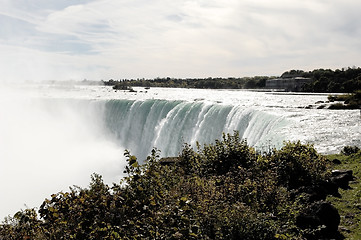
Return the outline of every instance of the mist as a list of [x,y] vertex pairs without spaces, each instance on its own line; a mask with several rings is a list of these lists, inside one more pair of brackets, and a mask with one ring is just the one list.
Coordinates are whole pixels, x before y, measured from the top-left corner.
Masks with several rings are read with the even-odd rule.
[[51,194],[63,191],[68,191],[70,186],[76,185],[82,187],[87,187],[92,173],[100,173],[106,183],[119,182],[122,176],[124,164],[123,149],[116,145],[103,126],[102,121],[102,111],[101,104],[97,107],[89,107],[90,100],[77,101],[37,96],[36,90],[22,89],[17,86],[16,90],[12,87],[1,87],[0,92],[0,184],[1,193],[0,218],[13,214],[21,209],[39,207],[45,198],[50,198]]

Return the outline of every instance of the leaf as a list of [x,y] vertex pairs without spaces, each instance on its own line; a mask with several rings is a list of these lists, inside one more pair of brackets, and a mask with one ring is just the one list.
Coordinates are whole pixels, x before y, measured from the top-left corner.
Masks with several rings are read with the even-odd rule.
[[134,168],[138,168],[139,166],[138,162],[136,161],[135,161],[130,165]]

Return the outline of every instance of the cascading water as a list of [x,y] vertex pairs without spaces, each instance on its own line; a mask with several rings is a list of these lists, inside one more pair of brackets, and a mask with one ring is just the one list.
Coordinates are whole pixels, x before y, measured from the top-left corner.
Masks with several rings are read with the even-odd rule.
[[130,100],[110,100],[105,102],[104,118],[105,124],[108,130],[116,139],[120,145],[128,149],[141,160],[145,159],[153,147],[160,149],[162,156],[176,156],[181,150],[183,143],[188,143],[195,147],[197,141],[200,144],[210,143],[217,139],[221,138],[222,133],[233,133],[233,131],[239,131],[241,137],[248,140],[248,143],[253,146],[260,146],[264,144],[268,141],[272,141],[273,146],[280,146],[283,140],[281,135],[277,134],[277,130],[285,126],[287,122],[283,117],[271,114],[250,108],[244,108],[237,106],[232,106],[216,104],[209,104],[202,102],[173,101],[163,100],[146,100],[142,101]]

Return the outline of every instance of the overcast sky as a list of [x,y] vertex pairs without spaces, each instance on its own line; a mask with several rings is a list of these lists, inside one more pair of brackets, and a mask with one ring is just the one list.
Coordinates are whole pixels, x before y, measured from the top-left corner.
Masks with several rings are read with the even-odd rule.
[[355,0],[185,0],[0,0],[0,80],[78,80],[87,79],[91,80],[129,78],[180,77],[237,77],[261,75],[279,75],[286,70],[295,69],[312,70],[316,68],[337,68],[359,66],[361,58],[361,1]]

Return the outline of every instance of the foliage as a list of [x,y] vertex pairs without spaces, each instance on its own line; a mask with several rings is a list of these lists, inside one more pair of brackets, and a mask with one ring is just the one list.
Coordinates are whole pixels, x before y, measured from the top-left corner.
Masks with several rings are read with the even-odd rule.
[[295,225],[296,216],[306,203],[300,200],[302,196],[291,196],[289,189],[310,185],[325,178],[327,174],[325,161],[314,149],[312,145],[304,145],[300,143],[285,143],[284,147],[267,155],[260,155],[235,133],[234,135],[224,134],[222,139],[194,150],[186,143],[176,162],[172,164],[163,164],[159,157],[159,151],[154,149],[144,164],[140,164],[135,156],[126,150],[125,154],[128,163],[125,169],[126,176],[121,182],[110,187],[103,182],[100,175],[93,174],[88,188],[72,187],[69,192],[53,194],[50,199],[46,199],[40,207],[38,217],[35,210],[26,210],[5,221],[0,226],[0,239],[17,239],[29,237],[39,239],[302,239],[303,230],[298,229]]
[[316,69],[312,71],[299,73],[298,77],[299,76],[312,78],[312,83],[308,84],[304,87],[304,91],[315,92],[327,92],[336,93],[334,92],[341,93],[352,93],[357,90],[361,90],[361,68],[351,67],[353,68],[349,68],[337,69],[334,71],[330,69]]
[[329,95],[328,98],[330,102],[339,101],[341,101],[345,103],[340,103],[340,102],[333,104],[328,108],[333,109],[361,109],[361,90],[358,90],[351,94],[333,95]]
[[347,101],[353,96],[350,94],[342,94],[338,95],[328,95],[328,99],[330,102],[339,101]]
[[118,224],[121,217],[118,206],[122,201],[118,196],[111,194],[109,187],[103,183],[100,175],[93,174],[89,189],[76,188],[72,188],[70,192],[53,194],[50,199],[46,199],[39,209],[40,216],[43,220],[42,227],[47,239],[115,239],[119,234]]
[[353,155],[351,154],[355,154],[359,152],[360,152],[360,148],[356,146],[346,146],[341,150],[341,154],[348,156]]
[[226,89],[261,88],[265,87],[266,80],[272,78],[267,76],[257,76],[253,77],[248,77],[236,78],[232,77],[226,78],[191,78],[183,79],[166,77],[168,78],[142,79],[123,79],[118,81],[111,79],[108,81],[104,81],[104,85],[113,86],[114,89],[123,90],[128,90],[130,86],[147,87],[162,87],[185,88],[214,89]]
[[27,209],[25,210],[21,210],[15,213],[13,217],[6,217],[1,226],[0,224],[0,239],[8,240],[23,239],[46,239],[44,233],[43,235],[41,224],[43,223],[39,219],[35,209]]
[[295,143],[286,143],[284,147],[280,150],[275,152],[271,157],[273,161],[274,166],[277,171],[278,180],[279,184],[283,185],[288,189],[294,189],[298,188],[302,186],[310,186],[315,183],[319,182],[326,179],[327,173],[327,163],[326,159],[322,156],[318,154],[312,145],[308,144],[303,145],[299,141]]
[[[115,80],[111,79],[107,81],[103,81],[104,84],[110,86],[114,86],[114,89],[129,90],[133,86],[143,87],[147,88],[152,87],[192,88],[209,89],[261,89],[265,87],[267,79],[273,79],[277,77],[263,76],[256,76],[252,77],[245,77],[237,78],[233,77],[225,78],[218,77],[214,78],[188,78],[184,79],[167,77],[165,78],[143,79],[125,79]],[[304,85],[302,91],[307,92],[318,92],[341,93],[354,93],[361,90],[361,68],[357,67],[352,67],[334,70],[328,69],[315,69],[311,71],[295,70],[286,71],[281,76],[281,78],[305,77],[313,80],[309,83]]]

